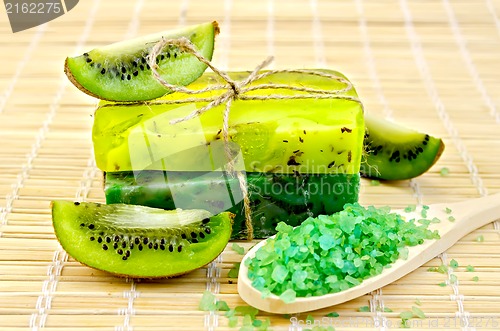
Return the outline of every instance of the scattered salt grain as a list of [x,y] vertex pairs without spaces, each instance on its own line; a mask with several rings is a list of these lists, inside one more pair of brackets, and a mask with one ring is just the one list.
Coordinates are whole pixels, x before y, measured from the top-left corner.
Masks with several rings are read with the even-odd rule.
[[440,169],[440,174],[441,176],[445,176],[449,175],[449,169],[446,167],[444,167]]
[[241,255],[244,255],[245,254],[245,250],[244,247],[241,246],[236,243],[233,243],[231,247],[232,249],[232,250]]
[[199,303],[199,310],[204,311],[214,311],[216,308],[216,298],[214,294],[209,291],[204,291],[202,295],[202,297]]

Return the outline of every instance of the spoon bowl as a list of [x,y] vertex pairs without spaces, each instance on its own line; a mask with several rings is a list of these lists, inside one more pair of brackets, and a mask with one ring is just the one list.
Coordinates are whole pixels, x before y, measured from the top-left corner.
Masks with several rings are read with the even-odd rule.
[[[302,297],[297,297],[295,301],[288,303],[283,302],[277,295],[272,294],[266,298],[262,298],[261,292],[254,288],[251,281],[248,277],[248,269],[245,263],[248,259],[253,258],[257,250],[266,243],[265,239],[253,247],[244,257],[241,263],[238,276],[238,292],[242,299],[248,304],[260,310],[272,313],[288,314],[315,310],[339,304],[366,294],[393,282],[411,272],[451,247],[460,239],[469,233],[500,218],[500,193],[488,196],[452,203],[446,203],[429,205],[426,218],[430,220],[436,217],[441,222],[429,224],[428,229],[439,231],[440,239],[434,240],[427,240],[422,244],[408,248],[408,259],[399,259],[388,268],[384,269],[380,274],[364,280],[358,285],[340,292],[320,296]],[[392,213],[397,213],[403,216],[406,220],[422,218],[422,207],[418,207],[415,211],[409,212],[402,210],[393,210]]]

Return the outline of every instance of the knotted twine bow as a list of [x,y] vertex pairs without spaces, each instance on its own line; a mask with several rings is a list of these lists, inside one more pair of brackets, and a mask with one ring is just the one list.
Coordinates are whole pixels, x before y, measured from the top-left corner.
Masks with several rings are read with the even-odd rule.
[[[196,110],[184,117],[172,120],[169,124],[174,124],[192,119],[219,105],[226,104],[223,114],[222,133],[225,154],[228,160],[227,169],[230,174],[235,172],[242,192],[245,217],[245,222],[248,240],[253,240],[253,229],[250,202],[248,195],[248,189],[245,177],[241,171],[234,171],[234,160],[229,144],[229,118],[232,102],[237,99],[244,100],[295,99],[324,99],[333,98],[349,100],[356,102],[363,106],[360,100],[354,96],[344,95],[353,88],[352,84],[343,77],[320,71],[297,69],[299,70],[269,70],[259,74],[259,72],[271,63],[273,58],[269,57],[259,65],[242,81],[236,81],[230,78],[227,73],[217,68],[197,50],[195,46],[185,36],[178,39],[167,39],[163,38],[153,46],[148,57],[148,63],[155,79],[165,87],[173,92],[178,92],[192,95],[217,90],[226,90],[222,94],[211,98],[186,100],[181,102],[199,101],[208,101],[207,105]],[[215,85],[199,90],[191,90],[181,86],[171,84],[165,81],[158,72],[158,66],[156,60],[166,46],[178,47],[182,51],[192,54],[226,82],[226,85]],[[344,84],[346,88],[335,90],[326,90],[306,87],[272,83],[250,86],[251,83],[277,73],[295,73],[313,75],[333,79]],[[264,95],[248,95],[244,93],[259,89],[286,89],[296,91],[307,92],[307,94],[282,95],[278,94]],[[161,100],[161,103],[177,103],[179,101]]]

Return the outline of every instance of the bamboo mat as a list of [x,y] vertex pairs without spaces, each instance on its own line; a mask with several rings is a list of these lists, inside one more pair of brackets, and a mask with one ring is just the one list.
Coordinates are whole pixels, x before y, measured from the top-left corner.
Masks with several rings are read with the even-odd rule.
[[[65,15],[44,25],[13,35],[4,11],[0,10],[0,213],[0,330],[231,330],[223,313],[198,311],[198,304],[204,290],[209,290],[232,307],[246,304],[238,297],[236,281],[227,274],[242,257],[229,247],[218,259],[206,267],[180,278],[150,282],[121,279],[84,267],[67,256],[57,243],[51,225],[49,201],[53,199],[104,201],[100,171],[94,166],[90,133],[96,100],[81,93],[67,81],[62,72],[63,58],[118,40],[166,29],[213,20],[219,21],[222,31],[217,41],[214,62],[219,68],[229,70],[250,70],[270,55],[274,56],[273,68],[331,68],[345,73],[355,85],[367,111],[443,138],[447,148],[439,162],[427,173],[417,179],[374,185],[370,180],[362,180],[360,203],[398,207],[419,203],[451,202],[500,192],[500,9],[500,0],[398,1],[373,1],[269,0],[235,1],[85,0]],[[395,283],[347,303],[314,312],[287,316],[259,313],[270,319],[273,330],[302,330],[311,318],[340,330],[400,328],[400,313],[418,306],[428,318],[410,320],[411,329],[491,330],[500,328],[500,226],[498,221],[465,237],[449,250]],[[460,267],[447,273],[429,272],[428,268],[450,263],[454,258]],[[475,272],[466,271],[468,265],[474,266]],[[293,326],[290,318],[303,323]],[[248,249],[253,243],[239,243]],[[325,317],[334,311],[339,317]]]

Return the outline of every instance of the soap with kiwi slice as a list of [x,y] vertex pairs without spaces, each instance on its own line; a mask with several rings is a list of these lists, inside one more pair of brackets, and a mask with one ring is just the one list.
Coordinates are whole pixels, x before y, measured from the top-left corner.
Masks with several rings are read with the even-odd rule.
[[419,176],[427,171],[435,164],[442,154],[445,147],[444,143],[441,138],[435,137],[423,132],[417,131],[403,126],[397,123],[377,117],[372,114],[365,114],[365,123],[364,152],[361,163],[360,170],[362,176],[369,178],[388,180],[401,180],[413,178]]
[[[81,55],[67,58],[65,62],[64,71],[71,82],[83,92],[100,99],[126,102],[131,101],[141,101],[154,99],[170,92],[154,78],[149,63],[149,54],[154,45],[162,39],[177,39],[183,37],[189,39],[201,55],[210,60],[213,54],[215,38],[219,31],[217,22],[206,23],[157,33],[119,42],[96,48]],[[161,52],[156,59],[159,74],[167,82],[174,85],[185,86],[198,78],[205,71],[207,66],[191,54],[174,45],[168,45]]]
[[[312,70],[313,73],[291,72],[270,73],[267,77],[261,76],[250,84],[253,90],[242,93],[264,99],[248,100],[241,96],[232,102],[229,119],[228,142],[223,139],[223,104],[212,108],[198,117],[176,123],[171,120],[182,118],[207,105],[209,99],[222,95],[226,90],[225,81],[213,73],[206,73],[187,87],[192,90],[203,90],[201,94],[173,93],[147,103],[120,103],[101,101],[94,115],[93,136],[94,153],[97,166],[106,173],[106,203],[123,203],[145,205],[161,208],[202,208],[217,212],[228,210],[236,214],[232,234],[234,238],[246,238],[250,232],[256,238],[264,238],[273,234],[279,220],[295,226],[311,216],[333,213],[342,209],[345,203],[357,201],[359,190],[359,171],[364,131],[363,110],[352,85],[341,73],[329,70]],[[229,147],[231,160],[236,160],[236,169],[245,174],[252,214],[252,228],[247,225],[238,178],[227,168],[228,160],[225,147]],[[248,72],[228,72],[231,78],[239,81],[248,76]],[[328,90],[332,92],[327,98],[324,92],[312,99],[309,89]],[[269,84],[279,84],[277,88],[269,89]]]
[[54,231],[63,249],[76,260],[88,266],[117,275],[135,278],[165,278],[181,275],[202,267],[215,259],[225,248],[230,238],[232,226],[232,213],[226,212],[214,216],[208,211],[199,209],[187,210],[165,210],[141,206],[121,204],[108,205],[90,202],[75,202],[59,200],[51,202]]

